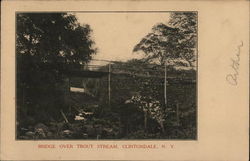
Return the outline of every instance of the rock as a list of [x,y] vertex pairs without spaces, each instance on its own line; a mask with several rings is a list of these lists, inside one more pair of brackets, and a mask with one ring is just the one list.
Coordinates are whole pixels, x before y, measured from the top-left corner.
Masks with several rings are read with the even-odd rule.
[[25,133],[25,135],[31,138],[33,138],[35,135],[35,133],[31,131],[29,131]]
[[49,130],[49,128],[45,125],[41,123],[37,123],[39,124],[36,124],[34,128],[36,129],[34,130],[38,129],[42,129],[46,134]]
[[41,138],[46,138],[46,134],[45,131],[41,128],[37,128],[36,127],[35,132],[36,137]]
[[72,131],[68,130],[64,130],[63,133],[67,135],[72,133]]
[[88,134],[84,133],[83,134],[82,133],[83,139],[87,139],[88,138]]
[[84,117],[76,115],[75,118],[76,121],[79,121],[84,120],[82,121],[86,120]]
[[111,128],[103,128],[103,132],[104,131],[108,133],[112,133],[113,131],[113,129]]
[[72,136],[73,132],[69,130],[64,130],[63,132],[62,130],[62,135],[63,137],[67,137],[67,138]]
[[41,123],[37,124],[36,124],[34,128],[35,130],[35,134],[37,138],[46,138],[47,136],[48,131],[49,133],[49,128],[45,125]]
[[48,132],[47,135],[47,136],[49,139],[53,138],[53,133],[52,132]]

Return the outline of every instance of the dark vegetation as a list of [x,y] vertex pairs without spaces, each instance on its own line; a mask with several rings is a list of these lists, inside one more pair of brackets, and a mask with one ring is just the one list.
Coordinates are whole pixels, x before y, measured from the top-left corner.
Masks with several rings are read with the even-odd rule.
[[[70,71],[90,70],[87,65],[97,51],[91,38],[91,29],[89,25],[78,23],[74,15],[66,13],[20,13],[16,15],[17,26],[16,35],[16,57],[17,65],[16,86],[17,90],[16,95],[17,139],[196,139],[196,133],[196,72],[195,67],[197,30],[196,21],[196,14],[191,12],[172,13],[169,25],[159,24],[153,27],[152,32],[145,36],[134,48],[134,52],[143,51],[145,57],[140,60],[130,60],[126,62],[112,62],[110,77],[111,92],[110,102],[108,95],[108,75],[101,76],[96,78],[84,77],[69,77]],[[164,100],[164,64],[167,64],[167,105]],[[85,92],[70,92],[70,87],[83,87]],[[108,71],[108,65],[101,66],[97,71]]]

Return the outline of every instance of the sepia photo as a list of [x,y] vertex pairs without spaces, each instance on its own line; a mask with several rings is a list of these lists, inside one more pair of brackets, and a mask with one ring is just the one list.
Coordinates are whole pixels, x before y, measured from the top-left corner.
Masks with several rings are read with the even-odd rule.
[[198,12],[192,11],[171,12],[166,11],[156,12],[145,11],[131,12],[116,11],[95,12],[16,12],[16,126],[16,140],[51,139],[56,140],[60,139],[67,140],[73,139],[100,140],[110,139],[127,140],[140,140],[144,139],[155,140],[159,139],[192,140],[197,139],[197,56],[198,37],[197,33],[198,25]]
[[1,5],[1,91],[0,124],[0,160],[66,160],[163,161],[249,161],[249,154],[249,35],[250,31],[249,24],[250,17],[249,10],[249,1],[242,0],[238,1],[164,1],[142,0],[138,1],[130,0],[117,1],[109,0],[102,1],[76,0],[67,1],[61,0],[31,0],[27,1],[13,0],[2,0]]

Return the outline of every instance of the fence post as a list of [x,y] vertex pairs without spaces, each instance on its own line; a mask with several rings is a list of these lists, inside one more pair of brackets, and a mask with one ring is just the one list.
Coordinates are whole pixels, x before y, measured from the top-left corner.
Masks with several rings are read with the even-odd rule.
[[164,82],[164,101],[166,108],[167,106],[167,95],[166,91],[167,81],[167,67],[165,62],[164,67],[165,65],[165,69]]
[[109,104],[110,106],[111,96],[111,64],[109,64],[108,67],[108,73],[109,71],[108,78],[108,94]]

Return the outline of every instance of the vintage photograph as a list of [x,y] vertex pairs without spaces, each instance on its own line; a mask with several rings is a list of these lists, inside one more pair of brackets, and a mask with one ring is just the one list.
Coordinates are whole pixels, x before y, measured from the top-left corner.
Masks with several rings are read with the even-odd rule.
[[198,12],[192,11],[171,12],[167,11],[88,11],[82,12],[16,12],[16,128],[16,140],[163,140],[197,140],[197,85],[198,55],[197,51],[198,41]]

